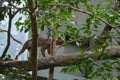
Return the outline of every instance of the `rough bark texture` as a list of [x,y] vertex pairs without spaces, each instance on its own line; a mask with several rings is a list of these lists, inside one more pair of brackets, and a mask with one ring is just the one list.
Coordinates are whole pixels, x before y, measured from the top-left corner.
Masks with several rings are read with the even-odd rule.
[[[43,57],[38,59],[38,70],[41,70],[50,68],[51,66],[54,67],[66,66],[70,65],[69,62],[72,62],[73,64],[77,62],[75,61],[77,61],[81,62],[85,60],[86,59],[83,59],[84,56],[88,57],[86,58],[90,57],[97,60],[103,60],[103,55],[103,53],[97,54],[90,51],[85,51],[87,52],[81,53],[80,52],[74,53],[61,55],[57,56],[47,57]],[[28,70],[32,70],[31,69],[33,65],[28,61],[1,61],[0,63],[0,67],[10,67],[8,66],[19,68],[23,68]],[[107,59],[111,59],[120,58],[120,46],[110,46],[112,47],[108,47],[106,53],[104,53],[104,54],[106,57],[104,60]],[[79,55],[80,57],[77,56]]]

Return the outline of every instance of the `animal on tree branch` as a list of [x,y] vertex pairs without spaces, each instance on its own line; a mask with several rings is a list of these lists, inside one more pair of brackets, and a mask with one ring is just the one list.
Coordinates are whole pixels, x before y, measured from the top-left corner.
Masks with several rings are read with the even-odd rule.
[[[47,51],[50,55],[50,49],[51,39],[46,39],[42,37],[39,36],[37,39],[38,42],[37,47],[41,47],[41,52],[43,57],[47,56],[45,54],[45,50],[47,50]],[[26,50],[30,51],[29,52],[29,58],[31,58],[31,53],[32,43],[32,39],[27,40],[23,45],[22,48],[18,53],[15,58],[15,61],[17,59],[20,54],[21,54]],[[62,45],[64,42],[65,41],[60,38],[59,37],[56,41],[56,45]]]

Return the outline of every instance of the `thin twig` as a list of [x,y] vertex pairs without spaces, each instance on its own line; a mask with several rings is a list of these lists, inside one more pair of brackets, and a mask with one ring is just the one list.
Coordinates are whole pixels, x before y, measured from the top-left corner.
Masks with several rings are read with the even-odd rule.
[[[18,43],[22,45],[23,45],[23,43],[15,38],[14,38],[12,34],[10,34],[11,38]],[[9,31],[5,30],[0,29],[0,32],[7,32]]]
[[[92,15],[90,12],[83,10],[79,8],[74,7],[69,4],[61,4],[63,3],[58,4],[54,3],[55,4],[48,4],[51,6],[64,6],[72,9],[76,11],[84,13],[90,16]],[[98,19],[107,25],[111,26],[112,28],[118,31],[118,30],[114,28],[116,27],[112,25],[108,22],[103,19],[104,18],[98,17]]]

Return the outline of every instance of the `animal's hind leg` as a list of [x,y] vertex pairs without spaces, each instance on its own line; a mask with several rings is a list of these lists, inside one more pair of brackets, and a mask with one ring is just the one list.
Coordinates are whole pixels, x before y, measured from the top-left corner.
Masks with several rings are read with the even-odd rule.
[[18,53],[15,58],[16,61],[18,57],[20,54],[21,54],[27,49],[28,45],[27,44],[29,43],[25,42],[22,48]]
[[17,60],[18,56],[24,52],[25,50],[23,47],[22,48],[17,55],[16,54],[15,60]]
[[31,48],[30,47],[27,49],[29,53],[28,56],[28,61],[31,61]]

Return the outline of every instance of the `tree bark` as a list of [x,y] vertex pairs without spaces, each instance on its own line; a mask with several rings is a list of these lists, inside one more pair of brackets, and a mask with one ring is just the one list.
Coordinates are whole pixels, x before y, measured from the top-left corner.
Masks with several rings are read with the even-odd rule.
[[[56,28],[55,24],[52,24],[52,38],[50,48],[50,55],[52,56],[56,56],[56,36],[57,32],[56,34]],[[52,65],[49,70],[48,80],[53,80],[54,78],[54,67]]]
[[[56,54],[56,40],[54,36],[51,42],[50,49],[50,54],[51,56],[55,56]],[[49,70],[48,80],[53,80],[54,78],[54,67],[52,65]]]
[[106,25],[103,30],[100,36],[100,37],[104,39],[106,34],[106,33],[110,33],[108,32],[112,30],[112,27],[106,24]]
[[[51,66],[54,67],[69,66],[71,61],[73,64],[77,62],[75,61],[79,61],[80,63],[84,61],[85,59],[84,57],[88,58],[88,57],[92,58],[96,60],[103,60],[103,59],[102,56],[103,58],[103,53],[100,53],[103,51],[99,51],[101,52],[98,54],[95,53],[91,51],[87,51],[82,53],[80,52],[75,53],[60,55],[58,56],[44,57],[38,59],[38,70],[41,70],[51,68]],[[0,63],[0,67],[10,67],[23,68],[29,70],[30,72],[33,65],[28,61],[1,61]],[[112,47],[108,47],[106,53],[104,53],[104,54],[106,57],[104,60],[107,59],[111,59],[120,58],[120,46],[110,46]],[[77,56],[79,55],[80,57]]]
[[[8,26],[7,39],[7,44],[1,56],[2,60],[6,55],[10,45],[10,36],[11,32],[12,22],[13,17],[11,7],[9,10],[9,19]],[[10,2],[11,4],[11,0],[9,3],[9,7],[11,5]]]
[[37,29],[37,25],[36,14],[35,10],[36,6],[35,8],[34,0],[28,0],[28,7],[30,12],[30,16],[32,31],[32,52],[30,54],[30,60],[32,64],[31,69],[32,67],[32,80],[37,80],[37,68],[38,70],[37,63],[37,38],[38,34]]

